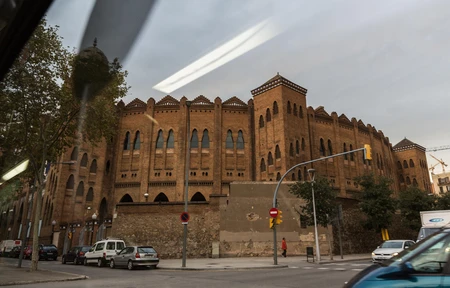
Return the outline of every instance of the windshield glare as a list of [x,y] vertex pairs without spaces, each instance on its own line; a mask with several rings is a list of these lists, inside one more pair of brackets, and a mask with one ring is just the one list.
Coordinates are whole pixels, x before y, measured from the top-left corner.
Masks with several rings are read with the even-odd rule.
[[403,242],[397,242],[399,241],[394,242],[390,241],[391,242],[385,242],[379,247],[382,248],[402,248]]

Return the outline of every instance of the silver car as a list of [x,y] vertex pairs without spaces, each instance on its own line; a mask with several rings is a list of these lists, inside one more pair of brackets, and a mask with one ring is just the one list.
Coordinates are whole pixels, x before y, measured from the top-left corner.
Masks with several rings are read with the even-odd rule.
[[130,270],[132,270],[136,267],[156,267],[159,263],[159,257],[157,253],[152,246],[130,246],[123,249],[114,256],[110,257],[110,268],[121,267],[126,267]]
[[414,241],[410,240],[389,240],[387,241],[386,241],[381,245],[377,247],[377,249],[372,252],[372,260],[373,262],[377,262],[389,259],[396,255],[400,252],[405,249],[407,249],[415,244]]

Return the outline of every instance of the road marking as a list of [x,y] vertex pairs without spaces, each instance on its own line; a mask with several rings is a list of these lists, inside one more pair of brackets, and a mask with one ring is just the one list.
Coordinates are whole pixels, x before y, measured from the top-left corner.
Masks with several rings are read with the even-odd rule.
[[313,267],[303,267],[303,269],[313,269]]
[[364,270],[360,268],[357,268],[353,269],[350,270],[354,271],[360,271]]
[[331,268],[326,267],[322,267],[317,269],[322,270],[327,270]]
[[333,268],[334,271],[346,271],[346,268]]
[[293,266],[289,266],[289,268],[294,268],[292,269],[298,268],[300,267]]

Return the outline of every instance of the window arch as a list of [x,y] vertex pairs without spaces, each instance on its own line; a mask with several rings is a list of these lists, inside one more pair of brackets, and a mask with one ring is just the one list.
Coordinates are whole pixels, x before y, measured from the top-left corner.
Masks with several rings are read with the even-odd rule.
[[302,106],[299,106],[299,117],[302,118],[303,118],[303,111]]
[[296,116],[297,116],[297,106],[294,102],[293,109],[293,115]]
[[135,137],[133,145],[133,150],[139,150],[140,148],[140,131],[137,131]]
[[298,173],[298,178],[297,176],[299,182],[300,181],[302,180],[302,174],[301,169],[299,169],[297,175]]
[[[354,161],[354,152],[353,152],[351,153],[350,154],[350,161]],[[350,151],[354,150],[353,149],[353,147],[351,143],[349,146]]]
[[280,149],[278,145],[276,145],[275,154],[276,159],[280,159],[281,157],[281,153]]
[[326,156],[324,141],[321,137],[320,139],[320,146],[319,150],[320,152],[320,156]]
[[160,130],[159,129],[157,138],[156,143],[156,148],[158,149],[162,149],[164,144],[163,133],[163,132],[164,131]]
[[291,114],[291,105],[290,101],[288,101],[287,106],[287,113],[290,114]]
[[415,167],[414,162],[411,158],[409,162],[409,167]]
[[126,134],[123,145],[123,150],[130,150],[130,132],[126,132]]
[[234,143],[232,133],[232,131],[230,130],[227,131],[226,144],[226,149],[233,149],[234,147]]
[[271,152],[269,152],[268,155],[268,163],[269,167],[271,165],[273,165],[273,157]]
[[308,174],[306,166],[304,166],[303,170],[305,170],[303,172],[305,173],[303,173],[305,181],[309,180],[308,179]]
[[281,175],[280,172],[278,172],[276,178],[277,182],[278,181],[281,179]]
[[380,163],[380,158],[378,153],[376,154],[377,156],[377,168],[380,169],[381,168]]
[[293,143],[290,143],[289,155],[292,157],[294,156],[294,148]]
[[74,189],[74,176],[75,175],[71,174],[68,179],[66,183],[66,189]]
[[86,201],[93,201],[93,197],[94,197],[93,193],[93,189],[91,186],[88,190],[88,192],[86,196]]
[[291,179],[292,181],[296,181],[295,173],[292,173],[292,177],[291,175],[292,178]]
[[403,166],[404,168],[408,168],[408,164],[406,160],[403,161]]
[[172,129],[170,129],[168,135],[166,147],[169,148],[174,148],[174,133]]
[[91,164],[90,169],[90,173],[94,173],[94,175],[97,171],[97,163],[96,159],[94,159]]
[[[345,144],[344,142],[343,147],[343,152],[347,152],[346,142]],[[347,160],[348,160],[348,154],[344,154],[344,159]]]
[[133,202],[133,200],[131,196],[129,194],[125,194],[121,199],[119,202],[122,203],[129,203]]
[[76,196],[83,196],[84,194],[84,182],[82,181],[80,181],[76,192]]
[[78,148],[76,145],[73,149],[73,151],[72,151],[70,160],[75,161],[77,161],[78,157]]
[[273,113],[274,115],[278,114],[278,106],[276,101],[274,101],[273,106]]
[[260,164],[260,170],[261,172],[265,172],[266,170],[266,166],[264,158],[262,158]]
[[411,184],[411,181],[409,176],[407,176],[406,179],[406,184],[409,185]]
[[301,142],[302,150],[303,151],[305,151],[306,147],[305,140],[306,139],[302,138],[302,144]]
[[153,202],[169,202],[169,200],[167,196],[163,193],[162,192],[158,194],[155,198]]
[[417,182],[416,178],[413,178],[413,184],[414,186],[418,186],[418,182]]
[[206,198],[204,196],[201,192],[196,192],[192,197],[190,201],[193,202],[206,202]]
[[87,167],[88,162],[88,158],[87,153],[84,153],[80,163],[80,167]]
[[329,155],[333,155],[332,143],[330,139],[328,139],[328,153]]
[[198,148],[199,146],[198,134],[196,129],[195,128],[192,132],[190,147],[191,148]]
[[270,122],[271,120],[271,115],[270,110],[268,107],[266,110],[266,122]]
[[264,118],[261,114],[259,120],[259,127],[262,128],[264,127]]
[[243,134],[242,130],[239,130],[238,133],[238,135],[236,147],[238,149],[244,149],[244,143]]
[[300,154],[300,147],[299,142],[300,141],[296,140],[296,154]]
[[397,161],[397,163],[398,169],[402,169],[402,165],[400,161]]
[[210,148],[209,134],[207,129],[206,128],[203,132],[202,140],[202,144],[201,144],[203,149]]

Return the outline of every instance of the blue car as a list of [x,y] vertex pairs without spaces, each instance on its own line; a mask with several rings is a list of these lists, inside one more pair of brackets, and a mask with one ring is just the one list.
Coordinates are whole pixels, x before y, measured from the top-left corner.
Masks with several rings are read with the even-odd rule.
[[449,263],[450,249],[450,229],[445,229],[429,236],[411,247],[401,252],[396,256],[381,263],[377,263],[368,267],[356,275],[349,281],[345,283],[344,288],[351,287],[357,288],[366,287],[450,287],[450,267]]

